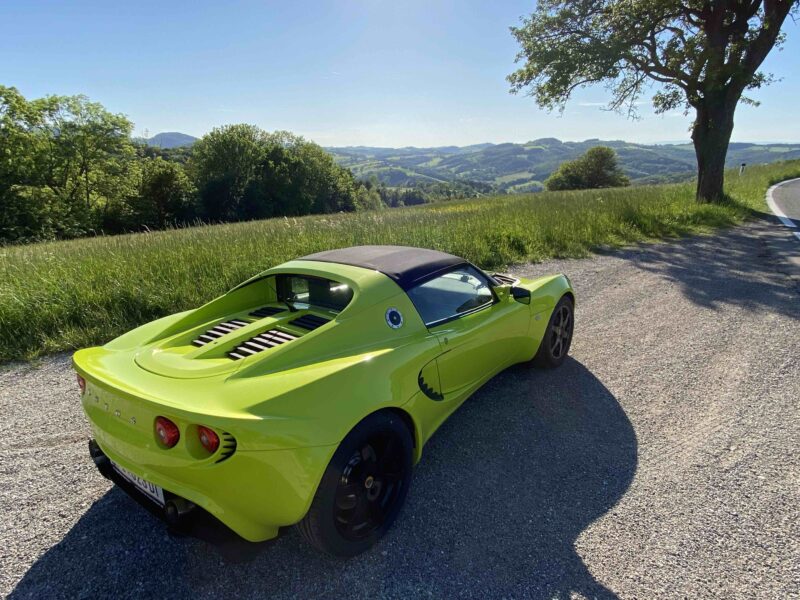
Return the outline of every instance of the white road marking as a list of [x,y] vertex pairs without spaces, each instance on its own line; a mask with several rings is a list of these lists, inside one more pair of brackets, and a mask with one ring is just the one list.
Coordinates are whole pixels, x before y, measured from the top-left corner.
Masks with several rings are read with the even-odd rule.
[[[786,215],[775,202],[773,192],[779,187],[793,182],[800,181],[800,178],[797,178],[784,181],[775,185],[774,185],[767,190],[766,199],[768,206],[774,215],[778,217],[781,222],[786,226],[793,229],[797,228],[796,223],[788,217]],[[798,232],[794,232],[795,236],[800,240],[800,235]]]

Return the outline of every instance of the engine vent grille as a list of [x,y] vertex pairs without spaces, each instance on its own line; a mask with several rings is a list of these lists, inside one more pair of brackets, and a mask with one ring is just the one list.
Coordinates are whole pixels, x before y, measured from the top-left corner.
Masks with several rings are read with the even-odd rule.
[[314,330],[329,322],[331,320],[311,314],[306,314],[291,321],[290,324],[309,330]]
[[248,314],[255,317],[262,318],[274,315],[285,311],[285,309],[276,307],[265,306],[254,311]]
[[234,320],[223,322],[216,325],[192,341],[192,344],[199,347],[211,342],[250,323],[246,321],[235,319]]
[[255,336],[246,341],[227,354],[232,360],[239,360],[296,339],[298,336],[275,329],[271,329]]
[[235,438],[230,434],[226,432],[222,433],[220,456],[215,462],[219,463],[224,461],[231,457],[235,452],[237,448],[237,443]]
[[520,280],[508,274],[497,273],[493,273],[492,277],[500,283],[504,285],[516,285]]

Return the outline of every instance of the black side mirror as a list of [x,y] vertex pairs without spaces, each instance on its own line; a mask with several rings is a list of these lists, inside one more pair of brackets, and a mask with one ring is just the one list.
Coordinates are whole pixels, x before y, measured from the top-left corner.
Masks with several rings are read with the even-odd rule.
[[525,304],[530,304],[531,298],[531,293],[528,289],[520,287],[512,287],[511,292],[514,299],[519,302]]

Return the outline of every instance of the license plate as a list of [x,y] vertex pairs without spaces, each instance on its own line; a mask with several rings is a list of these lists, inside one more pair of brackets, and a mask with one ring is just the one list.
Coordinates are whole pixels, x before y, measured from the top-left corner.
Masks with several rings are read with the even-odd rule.
[[164,495],[162,488],[145,480],[121,466],[112,461],[111,463],[116,472],[140,491],[160,506],[164,506],[165,502]]

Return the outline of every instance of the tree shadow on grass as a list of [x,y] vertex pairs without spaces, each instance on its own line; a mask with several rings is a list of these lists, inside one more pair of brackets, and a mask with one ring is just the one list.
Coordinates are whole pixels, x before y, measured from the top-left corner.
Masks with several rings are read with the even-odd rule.
[[219,549],[196,539],[170,537],[162,525],[116,488],[98,500],[60,541],[37,560],[14,589],[10,598],[127,596],[326,597],[569,597],[577,593],[586,597],[612,598],[617,596],[595,579],[574,548],[577,536],[618,502],[630,485],[637,466],[637,440],[629,420],[612,394],[582,365],[570,358],[558,371],[540,371],[521,366],[511,368],[488,383],[445,424],[425,448],[424,457],[416,470],[408,503],[388,536],[369,552],[347,561],[329,558],[314,552],[293,529],[275,541],[256,545],[239,542],[227,545],[225,559]]

